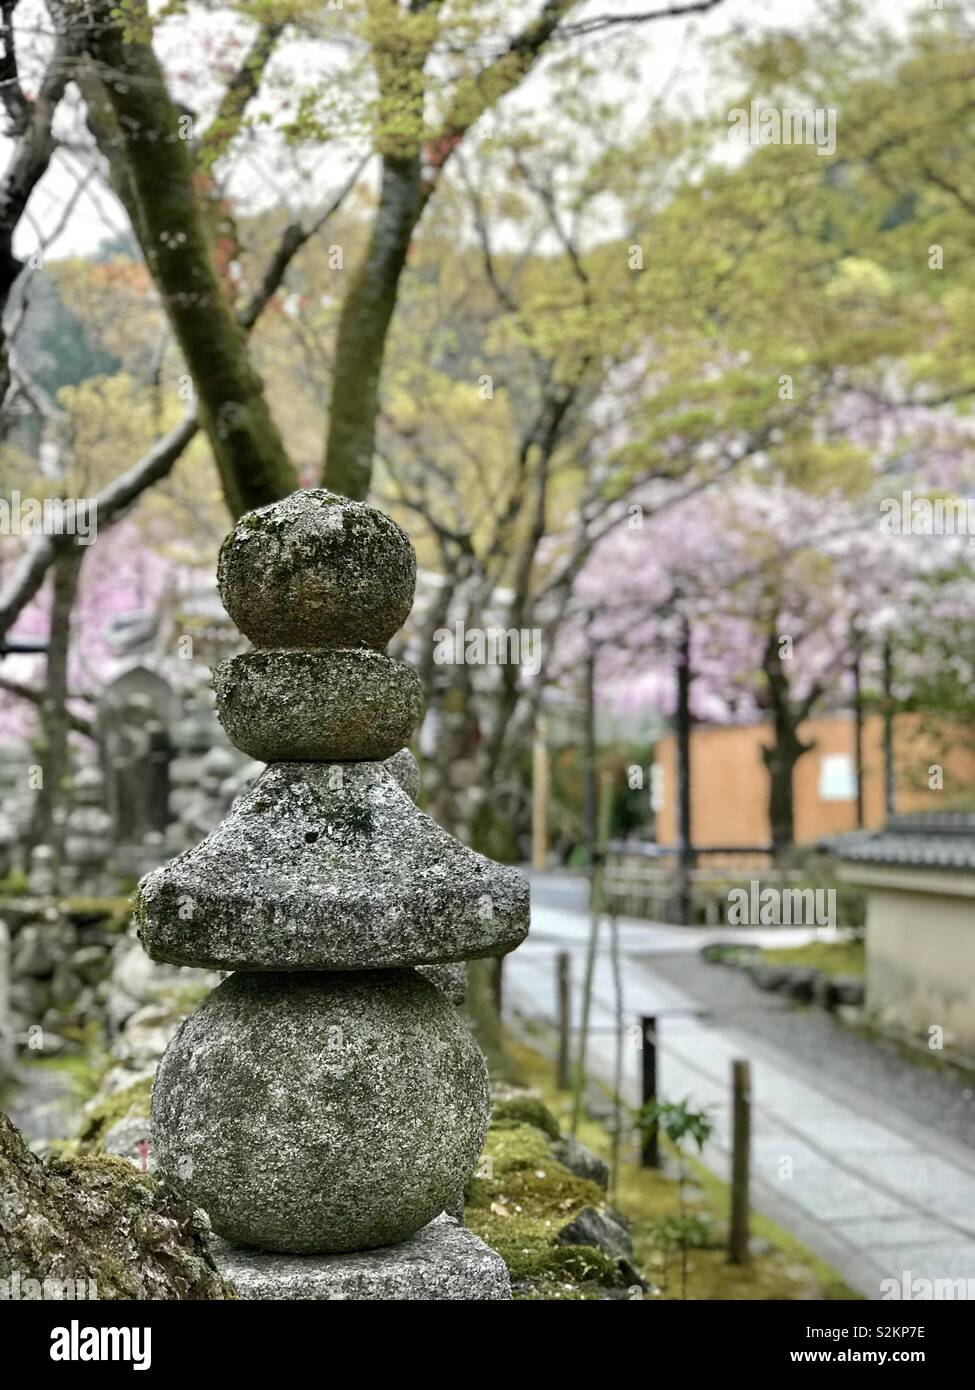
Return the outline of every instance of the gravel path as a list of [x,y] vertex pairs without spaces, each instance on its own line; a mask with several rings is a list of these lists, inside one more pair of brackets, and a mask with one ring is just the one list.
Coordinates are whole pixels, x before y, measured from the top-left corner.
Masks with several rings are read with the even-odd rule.
[[[622,1030],[616,1026],[616,1003],[608,927],[603,930],[596,960],[588,1067],[591,1075],[612,1084],[620,1038],[623,1094],[630,1105],[639,1104],[640,1015],[657,1017],[660,1096],[707,1108],[715,1127],[703,1159],[718,1175],[728,1178],[731,1141],[729,1084],[732,1061],[746,1058],[752,1070],[752,1203],[795,1234],[868,1298],[912,1295],[918,1280],[953,1281],[952,1297],[975,1296],[975,1096],[965,1083],[914,1065],[893,1049],[860,1038],[814,1008],[798,1008],[783,998],[757,989],[741,971],[704,962],[698,954],[705,940],[728,939],[728,928],[716,932],[623,921],[619,923],[620,974],[624,993]],[[505,1009],[511,1021],[554,1020],[556,954],[566,950],[571,959],[574,1017],[578,1021],[589,923],[576,886],[538,881],[533,886],[533,922],[528,941],[505,962]],[[788,945],[783,929],[773,929],[776,944]]]
[[794,1058],[850,1086],[866,1090],[902,1112],[907,1122],[914,1122],[975,1149],[975,1087],[946,1072],[932,1070],[906,1059],[891,1045],[873,1042],[861,1037],[818,1008],[797,1006],[755,986],[743,971],[703,961],[698,954],[665,954],[652,957],[652,970],[743,1032],[788,1051]]

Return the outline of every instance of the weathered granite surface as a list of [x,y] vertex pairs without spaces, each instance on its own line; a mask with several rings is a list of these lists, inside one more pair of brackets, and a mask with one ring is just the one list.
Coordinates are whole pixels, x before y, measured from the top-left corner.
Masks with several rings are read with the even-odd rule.
[[419,973],[442,991],[449,1001],[458,1007],[464,1004],[466,998],[467,984],[466,967],[464,963],[445,964],[417,967]]
[[413,970],[337,974],[240,973],[227,978],[186,1021],[161,1062],[153,1090],[150,1125],[156,1169],[180,1193],[205,1209],[217,1233],[235,1242],[269,1250],[343,1252],[403,1241],[443,1210],[463,1186],[477,1160],[487,1128],[489,1105],[487,1073],[480,1051],[452,1004]]
[[421,790],[421,777],[417,762],[409,748],[404,748],[385,760],[385,766],[406,794],[416,803]]
[[[201,844],[141,881],[135,909],[142,943],[154,959],[237,971],[208,997],[168,1046],[153,1089],[151,1127],[154,1160],[175,1189],[208,1212],[216,1233],[235,1244],[289,1255],[269,1263],[240,1256],[244,1282],[277,1281],[289,1297],[508,1297],[507,1281],[498,1259],[468,1237],[428,1227],[438,1213],[455,1208],[477,1161],[487,1126],[487,1070],[470,1030],[450,1000],[461,997],[461,961],[513,950],[528,930],[528,885],[521,875],[471,852],[416,808],[417,766],[402,748],[422,711],[416,677],[381,651],[410,611],[416,560],[405,532],[372,509],[313,489],[243,517],[221,550],[219,579],[226,609],[260,650],[231,660],[216,675],[224,724],[235,743],[270,765]],[[331,1255],[396,1245],[399,1252],[298,1265],[300,1255]],[[412,1235],[423,1258],[402,1253]],[[433,984],[412,967],[431,969]]]
[[205,841],[142,880],[135,904],[141,941],[152,958],[178,964],[237,970],[360,970],[457,961],[506,953],[526,938],[529,922],[529,890],[524,876],[468,849],[417,809],[381,763],[314,764],[279,763],[271,765]]
[[261,762],[285,761],[383,760],[403,748],[423,714],[423,699],[419,680],[414,669],[369,648],[310,651],[259,650],[229,658],[213,671],[219,717],[230,740],[241,750]]
[[212,1257],[223,1277],[233,1282],[239,1297],[246,1300],[339,1300],[494,1301],[511,1299],[510,1279],[503,1259],[448,1215],[442,1215],[407,1240],[395,1246],[369,1251],[324,1256],[268,1254],[237,1248],[217,1238],[211,1242]]
[[408,537],[392,519],[368,505],[343,499],[322,489],[307,489],[242,516],[226,539],[219,555],[218,580],[222,601],[234,623],[258,647],[369,646],[381,651],[410,614],[415,587],[416,557]]

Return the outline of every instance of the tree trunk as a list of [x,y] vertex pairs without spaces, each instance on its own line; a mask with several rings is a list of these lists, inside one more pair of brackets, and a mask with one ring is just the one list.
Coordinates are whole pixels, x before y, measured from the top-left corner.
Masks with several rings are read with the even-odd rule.
[[53,592],[50,618],[45,687],[41,709],[42,739],[41,769],[42,785],[37,791],[28,837],[28,848],[44,843],[54,848],[56,863],[60,860],[61,832],[57,822],[57,812],[63,802],[64,784],[68,770],[68,738],[71,718],[67,707],[71,617],[85,550],[76,544],[58,557],[53,567]]
[[371,481],[380,380],[387,335],[396,303],[399,281],[407,257],[410,241],[424,205],[420,179],[420,155],[384,157],[380,200],[365,256],[352,281],[342,307],[337,336],[323,480],[325,486],[335,492],[360,501],[367,495]]
[[250,363],[245,335],[219,280],[194,179],[190,134],[166,89],[164,77],[148,37],[149,19],[141,0],[122,14],[100,3],[86,43],[95,60],[114,119],[114,138],[120,144],[112,163],[123,158],[128,189],[136,205],[134,226],[196,390],[200,418],[215,456],[228,508],[233,516],[278,499],[297,488],[297,477],[267,406],[260,378]]
[[887,818],[895,815],[896,791],[896,779],[894,741],[893,655],[891,639],[889,635],[885,639],[883,651],[883,732],[884,754],[885,810]]
[[584,676],[584,716],[585,720],[584,743],[583,819],[587,856],[591,882],[596,853],[597,789],[596,713],[595,708],[595,647],[591,629],[592,615],[587,613],[586,622]]
[[55,1159],[45,1164],[32,1153],[6,1115],[0,1113],[0,1280],[18,1280],[17,1292],[7,1289],[10,1299],[219,1300],[236,1296],[216,1270],[208,1249],[207,1234],[198,1215],[155,1180],[124,1160],[102,1157]]
[[795,844],[794,796],[793,775],[798,760],[816,745],[800,740],[797,729],[808,713],[808,702],[800,709],[794,705],[779,651],[778,636],[772,633],[766,646],[763,664],[768,684],[774,734],[773,745],[762,749],[762,755],[769,774],[769,822],[773,857],[778,864],[788,857]]
[[773,859],[778,863],[788,856],[795,844],[793,779],[794,769],[799,759],[811,747],[784,733],[771,748],[762,748],[763,758],[769,774],[769,819]]
[[856,787],[855,808],[855,825],[858,830],[864,827],[864,719],[862,685],[862,650],[859,632],[854,626],[851,671],[853,686],[854,744],[854,756]]
[[501,1014],[498,1005],[502,960],[492,958],[467,961],[467,995],[465,1007],[476,1039],[483,1053],[492,1076],[511,1076],[512,1066],[503,1049]]

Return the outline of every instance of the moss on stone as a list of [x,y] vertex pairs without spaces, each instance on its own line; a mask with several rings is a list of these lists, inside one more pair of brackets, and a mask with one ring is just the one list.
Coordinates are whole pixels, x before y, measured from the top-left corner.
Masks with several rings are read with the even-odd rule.
[[115,1091],[89,1110],[79,1136],[83,1152],[98,1151],[103,1143],[105,1136],[113,1126],[130,1115],[148,1116],[153,1078],[146,1077],[129,1086]]
[[768,964],[777,965],[809,967],[830,975],[864,976],[865,970],[865,944],[863,940],[854,938],[849,940],[823,941],[812,942],[801,947],[761,950],[761,959]]
[[[689,1165],[697,1192],[687,1198],[688,1215],[709,1222],[710,1242],[689,1251],[687,1298],[701,1300],[847,1300],[859,1297],[830,1268],[817,1259],[794,1238],[758,1212],[752,1211],[752,1233],[768,1247],[745,1265],[729,1265],[726,1250],[726,1218],[730,1193],[726,1184],[694,1159]],[[660,1238],[679,1210],[676,1183],[664,1170],[640,1167],[635,1132],[624,1141],[615,1200],[629,1223],[634,1245],[634,1263],[655,1286],[644,1296],[651,1300],[681,1296],[681,1254]],[[556,1114],[568,1116],[570,1099],[555,1089],[551,1059],[524,1042],[509,1040],[507,1046],[523,1082],[531,1086]],[[551,1280],[533,1279],[519,1299],[568,1299],[597,1296]],[[612,1154],[612,1138],[598,1121],[584,1115],[577,1138],[606,1161]]]
[[83,1105],[95,1095],[111,1062],[109,1055],[103,1045],[100,1027],[97,1022],[75,1029],[64,1026],[64,1036],[73,1035],[79,1046],[78,1052],[59,1053],[51,1056],[40,1056],[28,1052],[21,1058],[21,1064],[25,1069],[55,1072],[63,1074],[70,1079],[73,1091],[73,1101],[75,1105]]
[[123,895],[107,896],[75,895],[52,897],[38,897],[29,893],[17,891],[14,881],[9,877],[0,880],[0,915],[11,915],[20,921],[29,921],[35,916],[39,917],[52,906],[73,922],[88,925],[97,925],[100,931],[119,934],[127,927],[130,918],[132,905],[129,897]]
[[559,1125],[557,1120],[538,1097],[526,1093],[495,1100],[492,1111],[492,1128],[497,1129],[509,1128],[518,1124],[527,1124],[541,1130],[552,1139],[558,1139],[560,1135]]
[[488,1135],[484,1151],[488,1169],[496,1178],[524,1169],[535,1169],[554,1163],[551,1152],[549,1138],[544,1132],[529,1124],[516,1123],[500,1128],[492,1127]]
[[[538,1100],[526,1095],[498,1101],[479,1170],[487,1175],[472,1178],[465,1193],[466,1222],[470,1229],[501,1255],[509,1267],[517,1298],[596,1299],[606,1297],[606,1290],[625,1288],[627,1281],[616,1260],[595,1247],[558,1244],[558,1235],[586,1207],[604,1205],[604,1194],[594,1182],[575,1176],[551,1155],[551,1141],[560,1133],[553,1117]],[[518,1115],[532,1114],[556,1134],[519,1120]]]

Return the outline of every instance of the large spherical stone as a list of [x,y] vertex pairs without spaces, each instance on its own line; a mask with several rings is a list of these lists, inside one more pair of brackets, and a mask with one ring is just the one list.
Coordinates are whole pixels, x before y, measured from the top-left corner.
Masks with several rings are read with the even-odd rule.
[[224,607],[239,629],[258,647],[366,646],[381,650],[406,620],[414,599],[416,556],[407,534],[381,511],[318,489],[307,489],[242,516],[221,547],[217,578]]
[[163,1056],[152,1093],[151,1136],[157,1171],[180,1193],[207,1212],[217,1233],[236,1243],[274,1251],[336,1253],[393,1244],[409,1237],[447,1207],[474,1170],[488,1123],[488,1087],[483,1059],[467,1028],[442,993],[410,969],[346,974],[235,974],[226,979],[183,1025]]
[[405,745],[422,716],[423,702],[419,679],[413,668],[373,650],[362,648],[313,651],[261,649],[231,658],[214,669],[214,685],[220,719],[231,743],[260,762],[296,761],[385,760]]

